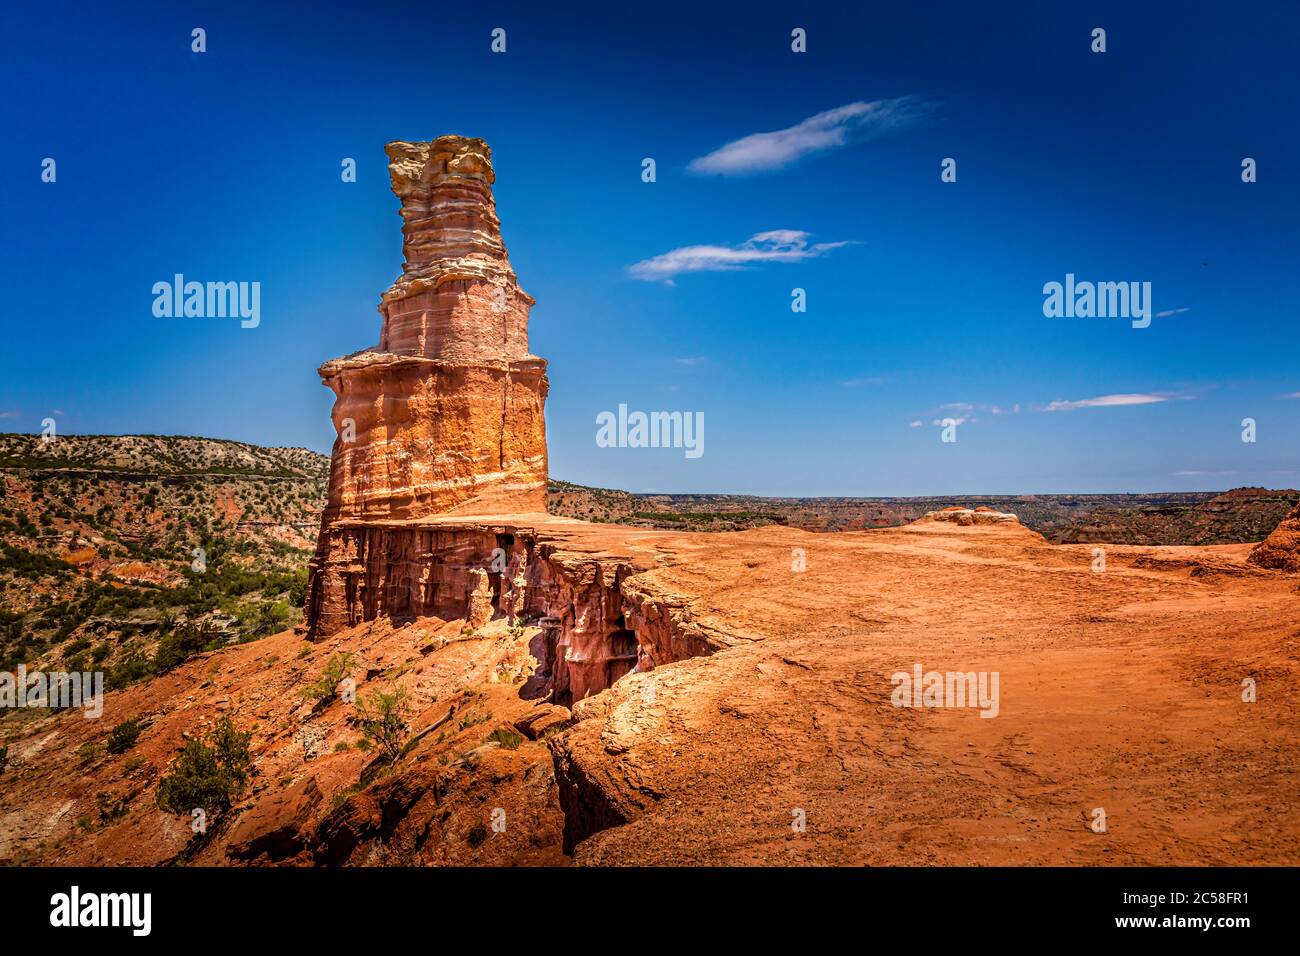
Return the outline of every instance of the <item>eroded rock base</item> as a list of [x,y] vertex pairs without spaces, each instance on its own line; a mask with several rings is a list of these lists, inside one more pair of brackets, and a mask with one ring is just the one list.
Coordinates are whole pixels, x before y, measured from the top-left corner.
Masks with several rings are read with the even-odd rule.
[[530,524],[506,521],[456,523],[444,520],[432,523],[337,523],[324,533],[321,552],[313,563],[308,603],[309,637],[318,640],[365,622],[385,617],[397,625],[421,618],[464,619],[472,629],[501,618],[518,625],[535,625],[542,631],[534,650],[553,702],[567,705],[605,690],[631,671],[646,672],[661,664],[713,652],[713,643],[691,623],[683,601],[654,588],[641,587],[635,578],[652,565],[645,555],[631,551],[621,554],[586,547],[570,533],[550,535]]

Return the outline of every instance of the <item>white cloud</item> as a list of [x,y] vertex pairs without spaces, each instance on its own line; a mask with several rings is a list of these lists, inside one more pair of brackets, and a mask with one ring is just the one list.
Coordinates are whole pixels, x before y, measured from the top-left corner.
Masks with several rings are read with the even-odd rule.
[[733,175],[780,169],[807,155],[843,146],[854,139],[866,139],[915,124],[932,109],[932,105],[914,96],[868,102],[858,101],[819,113],[785,129],[747,135],[689,163],[688,171],[702,174]]
[[1181,307],[1175,309],[1160,311],[1155,313],[1155,317],[1163,318],[1190,311],[1190,307]]
[[923,422],[920,420],[914,420],[909,423],[909,427],[914,428],[923,427]]
[[958,426],[977,420],[963,416],[957,418],[933,419],[931,425],[943,427],[947,422]]
[[1282,395],[1281,398],[1286,399],[1300,399],[1300,391],[1295,392]]
[[742,269],[755,263],[770,262],[795,262],[817,257],[827,252],[851,244],[846,241],[828,243],[808,244],[809,233],[803,231],[780,229],[758,233],[736,246],[702,245],[680,247],[629,266],[628,271],[633,278],[649,281],[671,281],[677,274],[706,271],[730,271]]
[[844,387],[853,388],[868,386],[876,386],[884,384],[887,380],[884,376],[861,376],[844,380],[839,383]]
[[1049,412],[1074,410],[1084,408],[1125,406],[1151,404],[1174,400],[1190,399],[1194,396],[1175,393],[1162,392],[1160,393],[1127,393],[1106,395],[1086,399],[1069,401],[1059,400],[1050,403],[1043,409]]
[[674,363],[685,366],[696,366],[704,363],[708,360],[702,356],[687,356],[674,359]]

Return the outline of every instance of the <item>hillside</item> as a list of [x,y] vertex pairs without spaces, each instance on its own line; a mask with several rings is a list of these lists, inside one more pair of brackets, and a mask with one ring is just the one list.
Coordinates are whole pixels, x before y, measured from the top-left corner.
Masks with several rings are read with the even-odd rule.
[[[739,530],[770,524],[783,524],[809,531],[837,532],[903,526],[932,511],[951,506],[982,506],[1015,513],[1023,524],[1051,538],[1093,513],[1106,508],[1113,515],[1144,509],[1162,510],[1174,515],[1189,515],[1186,509],[1215,499],[1215,492],[1175,492],[1136,494],[1056,494],[924,496],[918,497],[770,497],[718,494],[641,494],[587,487],[551,479],[550,513],[596,521],[662,529]],[[1260,540],[1286,512],[1284,506],[1270,525],[1259,531],[1260,521],[1225,521],[1225,528],[1240,528],[1233,542]],[[1134,537],[1122,537],[1130,525],[1116,517],[1107,520],[1117,536],[1112,543],[1149,543]],[[1191,527],[1181,541],[1176,520],[1162,543],[1193,544]],[[1233,498],[1221,507],[1227,512],[1248,503]],[[1268,493],[1285,496],[1288,492]]]
[[304,449],[269,448],[213,439],[149,436],[60,436],[47,445],[32,435],[0,435],[0,670],[23,664],[72,670],[91,664],[106,671],[112,687],[163,671],[197,650],[274,633],[297,622],[300,616],[306,562],[314,545],[329,459]]
[[1052,538],[1059,543],[1089,543],[1104,542],[1143,545],[1211,545],[1258,541],[1269,536],[1300,498],[1300,491],[1257,488],[1238,488],[1201,502],[1152,504],[1124,508],[1108,507],[1099,508],[1058,531]]

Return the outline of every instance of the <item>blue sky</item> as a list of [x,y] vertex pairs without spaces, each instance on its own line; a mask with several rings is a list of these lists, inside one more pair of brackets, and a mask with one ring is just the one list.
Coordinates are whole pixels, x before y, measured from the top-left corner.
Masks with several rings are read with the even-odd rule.
[[[531,319],[532,350],[550,360],[549,441],[553,477],[632,490],[854,495],[1177,490],[1300,486],[1300,396],[1295,276],[1300,246],[1300,88],[1293,46],[1300,17],[1290,5],[1134,4],[865,5],[655,4],[608,10],[562,5],[315,4],[296,13],[256,5],[139,3],[124,11],[54,3],[5,12],[0,190],[5,351],[0,382],[0,430],[37,431],[48,414],[68,433],[188,433],[329,451],[331,395],[314,374],[319,363],[378,341],[378,298],[400,271],[400,220],[388,184],[383,143],[455,132],[492,144],[503,233],[522,286],[539,300]],[[243,330],[236,319],[155,319],[151,286],[179,272],[198,280],[260,281],[261,325]],[[1155,318],[1145,330],[1122,319],[1044,318],[1042,286],[1069,273],[1084,281],[1150,281]],[[596,446],[596,414],[618,407],[705,413],[705,454]],[[962,418],[955,444],[940,441],[940,418]],[[808,53],[790,52],[791,28],[806,28]],[[190,30],[207,29],[207,53],[190,52]],[[341,158],[357,159],[358,182],[341,182]],[[1090,52],[1092,28],[1107,29],[1107,53]],[[507,53],[490,52],[491,29],[506,28]],[[57,159],[57,183],[41,183],[42,158]],[[1258,182],[1241,182],[1242,158],[1258,160]],[[957,160],[957,182],[939,181],[944,157]],[[642,183],[642,158],[656,159],[657,182]],[[793,288],[806,289],[807,312],[790,311]],[[1240,440],[1245,417],[1257,420],[1257,442]]]

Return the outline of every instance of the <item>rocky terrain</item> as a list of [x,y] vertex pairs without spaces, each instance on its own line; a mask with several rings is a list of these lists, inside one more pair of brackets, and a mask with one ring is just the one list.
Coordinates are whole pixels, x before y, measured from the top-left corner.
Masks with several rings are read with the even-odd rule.
[[1270,533],[1300,499],[1300,491],[1256,488],[1238,488],[1193,504],[1177,503],[1146,504],[1136,507],[1105,507],[1094,510],[1051,535],[1058,543],[1116,543],[1162,545],[1209,545],[1260,541]]
[[1251,551],[1248,560],[1257,566],[1295,573],[1300,572],[1300,502],[1290,512],[1265,539]]
[[[15,704],[15,682],[0,672],[0,861],[23,864],[159,865],[710,865],[1300,864],[1299,739],[1293,719],[1300,691],[1300,580],[1295,571],[1296,511],[1259,544],[1180,546],[1053,544],[1038,530],[1115,496],[849,500],[629,495],[555,483],[560,506],[613,524],[547,513],[544,362],[527,351],[528,298],[508,267],[492,200],[490,152],[483,141],[445,136],[430,143],[389,143],[390,171],[405,223],[406,267],[383,299],[380,345],[320,368],[337,401],[327,492],[305,453],[144,438],[110,470],[88,468],[105,440],[65,445],[36,469],[20,439],[4,479],[6,571],[21,578],[7,625],[6,661],[110,669],[102,713]],[[1282,498],[1256,489],[1220,496],[1153,496],[1143,504],[1184,507],[1193,528],[1253,528]],[[307,563],[299,521],[324,494],[316,549]],[[203,570],[187,562],[193,540],[206,549]],[[301,626],[290,608],[306,594]]]
[[148,436],[60,436],[47,443],[31,435],[2,435],[0,445],[0,672],[22,665],[73,670],[89,665],[105,671],[112,686],[153,675],[160,640],[175,648],[166,658],[231,640],[244,640],[278,631],[298,621],[306,582],[305,566],[323,502],[327,458],[303,449],[277,449],[209,439]]
[[[1108,547],[1105,573],[1096,573],[1090,546],[1053,546],[1015,522],[922,521],[905,528],[827,535],[780,527],[707,535],[553,521],[530,529],[574,576],[636,566],[618,582],[621,594],[654,617],[626,618],[638,644],[691,636],[688,657],[632,674],[568,707],[548,698],[560,662],[546,643],[547,621],[516,624],[495,606],[487,624],[426,616],[398,626],[381,617],[309,644],[291,632],[201,655],[162,677],[108,695],[103,720],[34,711],[5,720],[9,767],[0,778],[0,859],[47,863],[321,863],[838,864],[1204,864],[1300,862],[1300,812],[1291,798],[1300,761],[1293,720],[1300,677],[1300,578],[1246,564],[1247,545],[1194,548]],[[192,833],[190,818],[158,809],[156,791],[180,749],[227,715],[252,736],[248,786],[205,834]],[[1000,674],[999,713],[989,720],[970,708],[893,707],[891,674],[924,668]],[[405,688],[410,704],[400,754],[392,764],[379,757],[351,704],[327,686],[339,673],[356,681],[357,699]],[[110,753],[111,729],[132,719],[142,726],[130,749]],[[1108,815],[1105,833],[1091,828],[1097,807]],[[1242,700],[1246,680],[1258,698]]]

